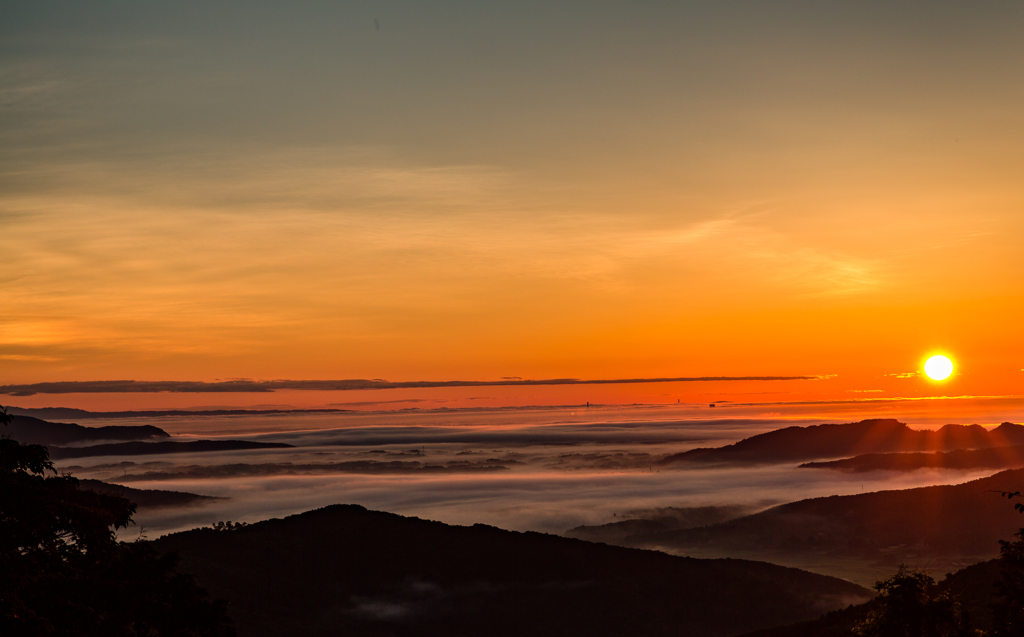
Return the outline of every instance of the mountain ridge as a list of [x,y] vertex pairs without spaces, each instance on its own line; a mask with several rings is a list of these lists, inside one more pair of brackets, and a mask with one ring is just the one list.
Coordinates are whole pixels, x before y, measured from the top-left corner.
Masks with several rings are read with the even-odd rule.
[[228,531],[201,529],[169,535],[152,542],[159,551],[176,551],[182,558],[180,570],[192,574],[215,597],[226,598],[240,635],[247,637],[287,634],[320,635],[574,635],[677,635],[682,625],[693,637],[726,637],[786,623],[789,617],[813,619],[823,612],[869,598],[872,593],[850,582],[766,563],[732,559],[704,560],[605,545],[544,534],[506,531],[485,525],[462,527],[368,510],[356,505],[336,505]]
[[671,455],[659,461],[659,465],[668,467],[686,464],[775,464],[860,455],[868,453],[938,451],[981,448],[1024,444],[1024,426],[1006,422],[990,431],[979,425],[946,425],[937,430],[914,430],[896,419],[870,419],[854,423],[813,425],[804,427],[794,426],[755,435],[732,444],[714,448],[698,448]]
[[[618,545],[700,555],[745,554],[755,550],[774,560],[784,556],[812,556],[823,562],[853,559],[868,563],[892,565],[902,560],[980,561],[994,557],[998,552],[998,541],[1012,536],[1021,526],[1022,518],[997,492],[1019,490],[1024,483],[1024,469],[1016,469],[955,485],[941,485],[849,495],[837,495],[805,499],[772,507],[760,512],[704,527],[656,531],[631,535],[616,541]],[[585,526],[565,532],[570,536],[597,532]]]
[[85,490],[114,495],[125,498],[134,503],[140,508],[155,508],[180,506],[200,504],[217,500],[225,500],[229,498],[201,495],[192,493],[166,490],[139,489],[108,482],[92,479],[79,479],[79,487]]
[[40,444],[50,446],[58,446],[81,442],[96,441],[143,441],[170,438],[170,434],[160,428],[150,425],[87,427],[73,423],[51,422],[30,416],[14,415],[10,424],[4,429],[4,433],[24,444]]

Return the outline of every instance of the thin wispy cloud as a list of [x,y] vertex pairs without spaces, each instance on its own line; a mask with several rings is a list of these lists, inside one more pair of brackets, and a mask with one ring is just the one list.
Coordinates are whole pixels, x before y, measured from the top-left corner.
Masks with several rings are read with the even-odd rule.
[[511,386],[550,386],[670,383],[690,382],[808,381],[818,380],[819,376],[703,376],[694,377],[603,379],[532,379],[476,381],[398,381],[351,379],[347,380],[271,380],[263,381],[241,380],[214,382],[179,381],[72,381],[0,386],[0,393],[27,397],[39,393],[53,394],[82,393],[145,393],[168,392],[207,393],[263,393],[284,390],[331,391],[378,390],[416,388]]

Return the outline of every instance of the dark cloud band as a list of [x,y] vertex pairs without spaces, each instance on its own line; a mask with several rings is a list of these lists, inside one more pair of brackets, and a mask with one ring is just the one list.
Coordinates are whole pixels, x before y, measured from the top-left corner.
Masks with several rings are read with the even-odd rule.
[[465,387],[585,385],[728,381],[772,381],[817,380],[820,376],[710,376],[700,377],[609,379],[547,379],[539,380],[507,379],[491,381],[397,381],[352,379],[348,380],[275,380],[269,381],[235,380],[216,382],[178,381],[136,381],[126,380],[102,381],[58,382],[0,386],[0,394],[27,396],[38,394],[97,393],[151,393],[164,392],[187,393],[262,393],[287,390],[337,391],[387,389]]

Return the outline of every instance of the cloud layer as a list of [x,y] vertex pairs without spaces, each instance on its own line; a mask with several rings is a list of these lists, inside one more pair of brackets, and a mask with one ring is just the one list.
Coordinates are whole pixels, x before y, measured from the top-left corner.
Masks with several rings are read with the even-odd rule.
[[974,474],[968,471],[920,471],[894,477],[891,473],[850,476],[836,472],[810,472],[790,464],[770,467],[660,470],[653,460],[694,447],[718,446],[793,423],[786,420],[706,420],[655,418],[639,409],[576,414],[570,410],[541,411],[366,414],[298,414],[163,418],[160,424],[181,439],[204,437],[215,430],[235,438],[287,442],[295,448],[183,454],[148,458],[100,457],[63,462],[60,468],[76,475],[130,485],[231,498],[188,510],[147,512],[138,520],[154,534],[224,520],[255,521],[334,503],[349,503],[458,524],[488,523],[504,528],[558,532],[583,524],[603,524],[629,512],[670,507],[736,506],[755,509],[800,498],[963,481]]

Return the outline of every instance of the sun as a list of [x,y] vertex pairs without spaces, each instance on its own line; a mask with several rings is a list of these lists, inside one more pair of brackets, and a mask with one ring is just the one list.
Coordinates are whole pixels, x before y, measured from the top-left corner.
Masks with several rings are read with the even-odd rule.
[[952,362],[948,357],[941,355],[936,355],[929,358],[924,365],[925,374],[930,378],[934,380],[946,380],[952,373],[954,366]]

